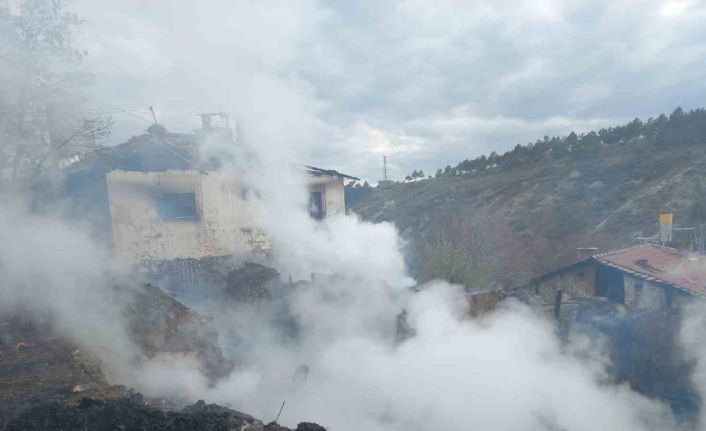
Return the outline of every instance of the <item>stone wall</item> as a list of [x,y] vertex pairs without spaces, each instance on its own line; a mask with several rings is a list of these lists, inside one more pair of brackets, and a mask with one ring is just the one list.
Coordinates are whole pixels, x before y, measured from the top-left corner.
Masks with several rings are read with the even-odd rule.
[[557,292],[562,290],[562,300],[585,297],[591,297],[595,296],[595,268],[593,264],[589,262],[583,262],[548,275],[530,284],[530,289],[543,300],[544,304],[550,304],[554,302]]
[[657,310],[669,308],[669,302],[666,289],[669,288],[635,277],[624,275],[625,297],[625,305],[634,309],[651,310]]

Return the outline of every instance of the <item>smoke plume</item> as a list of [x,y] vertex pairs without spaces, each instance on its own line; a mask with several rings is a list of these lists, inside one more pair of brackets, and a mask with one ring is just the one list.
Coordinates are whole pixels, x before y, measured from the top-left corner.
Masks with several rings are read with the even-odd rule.
[[[162,355],[146,361],[128,337],[123,309],[130,295],[113,288],[118,282],[130,283],[130,268],[92,241],[79,226],[54,217],[32,215],[21,205],[4,205],[0,211],[0,312],[23,311],[50,318],[58,331],[100,356],[113,382],[127,384],[149,395],[201,399],[234,407],[269,422],[286,401],[279,421],[288,426],[304,420],[316,421],[335,431],[362,430],[583,430],[648,431],[680,429],[666,405],[637,394],[626,385],[608,381],[599,345],[590,345],[597,353],[584,356],[558,338],[551,323],[519,303],[509,302],[490,315],[477,319],[468,319],[463,289],[439,280],[414,290],[403,259],[404,242],[392,224],[363,222],[354,214],[336,214],[318,223],[307,215],[306,177],[301,166],[312,153],[309,143],[321,127],[318,114],[321,103],[293,78],[255,68],[241,70],[221,57],[232,74],[226,103],[239,121],[240,146],[209,141],[202,156],[220,158],[224,170],[243,183],[263,229],[268,233],[273,246],[272,266],[296,279],[308,278],[311,273],[323,274],[311,283],[293,289],[287,296],[257,307],[212,305],[208,310],[220,329],[223,351],[239,360],[241,367],[213,385],[190,356]],[[689,346],[703,346],[699,336],[703,321],[696,318],[685,326],[684,337]],[[401,342],[396,337],[397,318],[404,310],[415,335]],[[184,65],[187,76],[209,77],[218,72],[200,69],[198,58]],[[258,50],[248,46],[249,63],[259,64]],[[208,88],[210,100],[222,96],[216,83]],[[706,371],[700,361],[695,378],[706,382]],[[694,350],[698,358],[706,358],[706,351]],[[279,54],[276,40],[268,46]],[[205,49],[200,56],[213,56]],[[188,31],[180,37],[190,39]]]
[[[678,429],[667,406],[637,394],[627,386],[609,383],[600,354],[578,355],[573,346],[563,345],[555,334],[552,324],[520,304],[508,303],[498,311],[477,321],[466,317],[466,304],[461,287],[434,281],[415,294],[409,287],[413,282],[406,274],[402,252],[403,243],[393,225],[364,223],[353,214],[332,216],[319,223],[308,216],[304,173],[296,162],[306,153],[306,133],[295,137],[287,133],[290,125],[251,116],[242,123],[242,141],[253,158],[246,171],[239,166],[227,168],[241,176],[251,190],[251,200],[273,244],[273,265],[285,273],[304,275],[314,272],[328,275],[290,293],[286,304],[298,331],[295,337],[285,337],[276,323],[280,308],[273,304],[233,309],[218,307],[211,310],[222,330],[224,348],[239,355],[244,368],[210,388],[194,377],[182,363],[173,367],[171,374],[161,367],[164,379],[195,396],[231,405],[268,420],[276,415],[281,400],[287,400],[279,422],[290,424],[313,419],[335,430],[382,430],[467,429],[586,430],[600,428],[616,430],[651,430]],[[396,317],[406,309],[408,321],[416,335],[397,345],[395,338]],[[304,363],[309,370],[307,382],[299,386],[291,384],[294,370]],[[235,153],[223,160],[239,160]],[[152,389],[161,385],[152,379]]]

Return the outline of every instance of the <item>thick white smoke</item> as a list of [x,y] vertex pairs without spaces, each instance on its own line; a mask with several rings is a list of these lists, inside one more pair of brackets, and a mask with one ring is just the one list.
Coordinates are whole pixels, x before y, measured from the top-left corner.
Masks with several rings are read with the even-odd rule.
[[[690,305],[685,311],[680,336],[681,342],[694,364],[694,370],[692,374],[692,380],[695,385],[698,392],[703,398],[706,393],[706,333],[703,331],[706,326],[706,304],[699,302]],[[699,418],[699,426],[701,430],[706,426],[706,411],[703,402]]]
[[[274,244],[274,264],[285,272],[327,274],[288,296],[288,309],[298,326],[297,335],[283,338],[274,307],[212,310],[221,327],[230,330],[222,335],[225,351],[238,354],[244,366],[212,387],[189,356],[162,355],[150,361],[135,362],[135,347],[129,342],[120,310],[124,300],[112,289],[119,266],[77,229],[49,219],[5,210],[0,215],[1,298],[3,310],[27,309],[53,318],[58,328],[106,360],[117,381],[128,384],[150,395],[181,396],[226,404],[268,420],[274,418],[282,400],[287,400],[280,421],[290,425],[303,420],[315,420],[334,430],[461,430],[654,430],[677,429],[667,408],[630,391],[629,387],[605,383],[599,363],[573,355],[561,345],[550,324],[519,305],[511,305],[481,320],[468,320],[462,290],[442,282],[432,283],[420,293],[411,293],[402,255],[402,242],[392,224],[369,224],[352,215],[339,215],[317,223],[307,215],[304,172],[298,167],[311,131],[300,125],[315,122],[307,97],[275,79],[255,80],[241,115],[242,140],[254,158],[241,178],[251,189],[260,220]],[[395,341],[396,318],[404,308],[417,335],[397,345]],[[304,363],[309,367],[307,382],[296,385],[291,381],[295,369]],[[242,150],[222,159],[237,162]],[[296,125],[279,119],[297,118]],[[275,118],[267,106],[277,106]],[[243,172],[240,165],[232,171]]]
[[493,430],[527,430],[550,429],[582,430],[599,429],[626,430],[663,429],[669,426],[669,415],[665,408],[641,398],[626,387],[603,387],[597,382],[598,374],[594,368],[563,352],[549,325],[533,316],[528,310],[513,306],[482,321],[464,320],[463,297],[454,286],[438,284],[411,298],[409,316],[417,335],[397,347],[368,335],[342,337],[328,345],[314,362],[310,385],[292,397],[288,419],[296,421],[299,415],[314,417],[335,429],[457,430],[462,429]]
[[[31,307],[33,311],[52,317],[63,331],[104,358],[112,358],[118,379],[150,395],[177,396],[226,404],[268,420],[275,418],[282,400],[286,400],[280,422],[291,425],[303,420],[315,420],[334,430],[470,430],[653,430],[676,429],[667,407],[636,394],[627,387],[605,383],[600,363],[576,356],[561,345],[550,324],[520,305],[511,305],[478,321],[467,318],[465,300],[459,287],[436,281],[418,293],[411,293],[402,255],[402,243],[393,225],[362,222],[354,215],[340,215],[321,222],[312,221],[306,212],[305,176],[297,165],[308,134],[295,135],[277,127],[277,121],[252,115],[242,123],[243,141],[254,158],[243,178],[251,188],[261,222],[274,245],[274,264],[285,271],[328,274],[309,286],[301,287],[288,297],[289,312],[298,325],[297,335],[283,338],[275,307],[224,309],[211,310],[224,331],[222,339],[226,352],[237,355],[244,366],[212,387],[192,358],[165,354],[150,361],[134,362],[135,351],[125,334],[125,324],[120,314],[121,298],[114,298],[113,261],[78,230],[45,218],[2,214],[0,239],[2,243],[2,304],[9,309]],[[395,339],[396,318],[404,308],[415,336],[397,345]],[[297,385],[291,380],[295,369],[304,363],[309,367],[308,380]],[[223,160],[239,160],[240,151]],[[305,102],[288,104],[300,111]],[[281,108],[278,115],[286,117],[289,111]]]
[[131,299],[130,290],[116,287],[134,284],[134,280],[128,279],[129,266],[112,258],[108,251],[94,243],[77,222],[73,224],[62,221],[55,216],[43,216],[30,213],[19,200],[0,195],[0,313],[22,316],[39,316],[48,321],[56,332],[69,338],[98,356],[108,377],[118,381],[131,378],[129,364],[138,358],[139,351],[129,338],[123,311]]
[[[256,67],[244,72],[218,53],[234,83],[229,86],[244,145],[255,158],[242,165],[244,151],[215,145],[208,149],[221,156],[228,169],[249,187],[262,227],[268,232],[275,248],[273,264],[284,273],[302,276],[314,272],[328,275],[288,296],[290,317],[298,324],[297,334],[283,337],[276,306],[211,309],[221,329],[224,350],[242,360],[243,367],[212,386],[190,357],[163,355],[135,366],[136,349],[128,339],[121,310],[126,300],[111,287],[124,270],[78,229],[52,219],[4,209],[0,211],[0,311],[25,309],[52,318],[58,329],[103,358],[118,383],[126,383],[150,395],[177,396],[223,403],[266,420],[273,419],[286,399],[280,422],[291,425],[303,420],[316,421],[336,431],[359,430],[586,430],[645,431],[678,429],[665,405],[646,399],[624,386],[605,382],[601,361],[576,355],[558,340],[551,324],[519,304],[509,304],[493,314],[477,320],[468,319],[462,289],[443,282],[431,283],[419,293],[412,293],[402,254],[402,242],[393,225],[362,222],[354,215],[341,215],[316,223],[306,213],[305,175],[299,167],[311,153],[307,144],[318,128],[316,100],[291,81]],[[396,318],[404,308],[416,335],[399,344],[395,339]],[[199,69],[203,61],[184,59],[190,82],[219,72]],[[304,363],[310,368],[306,382],[293,383],[294,370]],[[218,82],[208,86],[213,98],[223,97]],[[250,47],[254,62],[259,65],[258,50]],[[186,16],[184,28],[193,25],[192,15]],[[201,50],[202,57],[216,57],[208,50]],[[706,372],[700,368],[697,375],[703,382]],[[269,46],[279,54],[277,39]],[[192,33],[183,31],[183,39],[192,39]]]
[[[268,420],[274,417],[283,399],[287,400],[280,421],[289,425],[302,420],[316,420],[334,430],[496,429],[635,430],[676,429],[665,406],[652,402],[623,387],[602,383],[600,364],[578,359],[561,346],[550,324],[516,303],[480,320],[468,320],[462,290],[444,283],[434,283],[415,295],[396,285],[361,277],[362,270],[349,260],[350,273],[312,285],[292,297],[292,312],[302,322],[299,341],[283,341],[269,322],[266,309],[238,310],[226,315],[236,330],[249,335],[252,342],[242,354],[247,358],[245,367],[211,388],[190,358],[164,356],[144,364],[136,377],[125,373],[117,377],[149,393],[165,395],[180,394],[234,406]],[[75,227],[46,218],[4,209],[0,215],[2,289],[0,295],[3,312],[23,309],[52,318],[55,327],[104,359],[114,356],[115,365],[133,364],[134,348],[127,339],[120,310],[124,300],[110,288],[124,270]],[[408,320],[417,335],[396,346],[394,339],[395,316],[404,305],[408,311]],[[309,379],[302,385],[292,385],[292,373],[298,364],[309,365]],[[398,242],[376,245],[394,251]],[[693,336],[702,322],[689,327]],[[352,234],[350,241],[363,239]]]
[[[281,337],[282,329],[275,324],[279,309],[271,305],[212,310],[222,329],[224,347],[241,357],[243,368],[211,388],[182,362],[156,365],[145,390],[176,390],[236,407],[267,420],[275,417],[282,399],[286,401],[280,422],[291,425],[303,420],[315,420],[335,430],[464,430],[653,430],[678,429],[667,406],[633,393],[628,386],[607,383],[602,362],[576,354],[561,344],[550,323],[520,304],[510,304],[491,315],[476,321],[468,318],[465,298],[460,287],[440,282],[431,283],[419,293],[411,293],[402,255],[402,242],[393,225],[362,222],[354,215],[338,215],[317,223],[306,212],[305,176],[296,163],[305,154],[307,133],[292,136],[287,126],[252,115],[242,122],[243,140],[254,160],[244,172],[241,166],[232,168],[253,192],[252,201],[273,245],[273,264],[284,273],[305,274],[312,272],[329,274],[287,296],[289,313],[299,326],[296,337]],[[416,335],[398,345],[395,340],[396,318],[404,308]],[[303,363],[309,367],[309,378],[303,385],[292,385],[294,370]],[[238,161],[237,153],[224,159]],[[237,334],[235,345],[228,333]],[[287,115],[280,105],[278,115]]]
[[[275,246],[275,264],[330,274],[295,291],[289,298],[289,311],[298,324],[297,336],[282,337],[281,326],[275,324],[277,309],[265,305],[259,308],[212,309],[218,322],[239,337],[223,334],[224,348],[242,359],[243,367],[212,387],[191,358],[166,354],[149,361],[135,362],[136,351],[128,339],[120,309],[125,300],[111,287],[124,270],[77,228],[48,218],[5,209],[0,213],[1,272],[0,299],[4,311],[26,309],[52,318],[57,328],[105,360],[117,379],[151,395],[182,396],[226,404],[268,420],[274,418],[282,400],[287,400],[280,421],[290,425],[303,420],[315,420],[334,430],[518,429],[535,430],[654,430],[677,429],[667,407],[638,395],[625,386],[606,383],[600,363],[575,355],[558,341],[551,324],[519,305],[512,304],[480,320],[468,319],[462,289],[437,281],[416,294],[409,290],[401,252],[401,242],[393,226],[363,223],[353,215],[342,215],[318,224],[306,215],[304,179],[282,183],[274,172],[302,175],[291,161],[297,152],[282,152],[283,158],[259,155],[257,145],[249,146],[257,157],[258,170],[248,175],[248,182],[259,191],[259,211],[278,210],[260,217]],[[397,345],[395,341],[396,317],[404,308],[415,336]],[[309,367],[308,380],[302,384],[293,384],[293,371],[303,363]]]

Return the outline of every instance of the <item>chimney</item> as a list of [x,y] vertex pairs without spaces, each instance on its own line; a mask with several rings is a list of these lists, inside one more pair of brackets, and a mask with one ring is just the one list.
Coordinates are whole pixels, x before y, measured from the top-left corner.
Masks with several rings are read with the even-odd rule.
[[673,238],[672,232],[673,232],[673,213],[663,213],[659,215],[660,232],[659,233],[659,240],[662,245],[672,242]]
[[[230,128],[230,114],[223,112],[217,112],[213,113],[203,113],[199,114],[202,122],[202,126],[200,130],[195,130],[196,134],[202,137],[210,136],[211,137],[217,137],[227,142],[233,142],[235,138],[234,134],[234,130]],[[220,118],[220,125],[214,125],[212,120],[216,117]]]
[[198,114],[201,116],[202,124],[201,130],[205,131],[209,131],[213,128],[212,123],[212,118],[213,114],[209,114],[205,113],[206,114]]
[[576,249],[577,253],[577,260],[583,260],[593,256],[597,254],[600,249],[597,247],[579,247]]

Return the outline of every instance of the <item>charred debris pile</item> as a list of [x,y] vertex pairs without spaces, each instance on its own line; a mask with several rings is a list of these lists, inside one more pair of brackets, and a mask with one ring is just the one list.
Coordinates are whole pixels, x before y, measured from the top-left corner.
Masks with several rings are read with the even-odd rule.
[[[290,429],[274,423],[264,424],[251,416],[214,404],[206,404],[203,400],[177,411],[167,411],[153,408],[138,394],[127,397],[106,400],[83,398],[78,403],[64,404],[49,402],[31,409],[13,419],[6,427],[6,431],[45,430],[93,430],[98,431],[129,430],[154,431],[158,430],[189,431],[197,430],[210,431],[228,431],[232,430],[255,431],[290,431]],[[299,423],[294,431],[325,431],[325,428],[313,423]]]
[[[12,315],[0,315],[0,430],[57,430],[61,429],[112,430],[120,429],[159,430],[290,430],[275,423],[268,424],[242,413],[221,406],[186,400],[175,394],[173,399],[147,398],[125,386],[112,384],[105,374],[99,359],[88,350],[55,331],[51,320],[38,318],[31,314],[19,311]],[[218,342],[218,334],[212,321],[180,302],[157,286],[150,284],[119,287],[131,291],[133,301],[124,309],[130,337],[147,359],[165,353],[190,355],[197,359],[201,372],[213,382],[231,373],[238,364],[224,357]],[[256,302],[269,296],[268,284],[278,275],[275,270],[255,264],[247,264],[234,271],[228,278],[230,282],[225,288],[225,296],[235,301]],[[295,429],[317,431],[325,429],[313,423],[302,423]]]
[[[220,406],[180,399],[149,399],[124,386],[111,384],[104,374],[99,360],[84,348],[54,332],[51,321],[43,321],[19,313],[0,316],[0,430],[27,430],[72,429],[105,430],[113,429],[168,430],[288,430],[275,423],[266,424],[245,414]],[[682,315],[675,309],[635,309],[603,297],[561,297],[559,307],[546,301],[531,289],[499,290],[468,290],[469,318],[480,317],[503,300],[519,300],[555,321],[557,334],[566,341],[580,335],[600,340],[610,359],[607,378],[630,385],[633,389],[650,397],[669,403],[676,414],[688,421],[697,416],[700,400],[689,379],[694,364],[680,352],[677,341]],[[237,352],[226,357],[220,347],[215,323],[151,283],[124,288],[133,290],[133,300],[125,311],[131,337],[147,359],[163,353],[188,354],[197,359],[202,373],[213,382],[231,373],[238,365]],[[315,281],[283,282],[277,270],[255,263],[244,263],[223,274],[217,301],[229,307],[247,306],[255,310],[277,309],[277,322],[284,337],[297,337],[297,321],[288,314],[287,293],[318,283],[324,276],[317,276]],[[402,310],[397,319],[398,343],[415,335]],[[303,423],[296,430],[322,430],[319,425]]]

